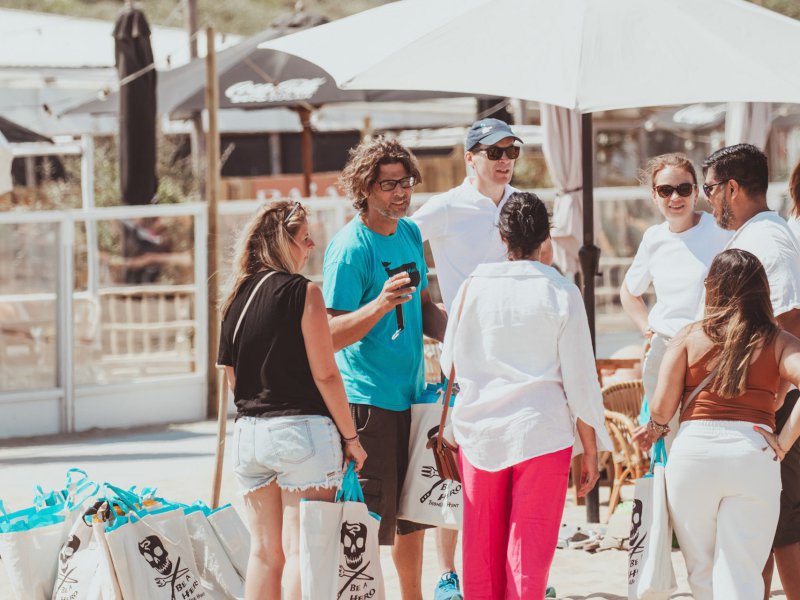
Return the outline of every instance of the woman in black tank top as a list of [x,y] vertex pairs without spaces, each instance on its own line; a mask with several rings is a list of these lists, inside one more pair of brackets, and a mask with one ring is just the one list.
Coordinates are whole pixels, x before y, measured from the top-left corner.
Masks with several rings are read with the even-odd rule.
[[299,542],[299,502],[303,499],[332,501],[342,476],[342,453],[359,471],[366,457],[350,415],[348,401],[334,357],[332,341],[321,290],[300,274],[314,245],[308,234],[307,210],[298,202],[278,201],[262,207],[242,232],[234,261],[231,289],[223,304],[218,363],[225,366],[237,409],[233,448],[234,471],[242,489],[252,539],[246,580],[245,599],[281,598],[281,584],[284,580],[284,598],[300,600]]

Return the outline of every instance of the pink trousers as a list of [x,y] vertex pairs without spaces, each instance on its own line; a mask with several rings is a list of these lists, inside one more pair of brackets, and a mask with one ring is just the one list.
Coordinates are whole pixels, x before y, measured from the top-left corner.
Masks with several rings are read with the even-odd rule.
[[507,600],[544,598],[549,570],[554,556],[566,494],[572,449],[568,448],[563,450],[531,459],[497,472],[484,471],[471,465],[463,453],[458,452],[464,496],[462,541],[463,563],[462,579],[465,598],[472,600]]

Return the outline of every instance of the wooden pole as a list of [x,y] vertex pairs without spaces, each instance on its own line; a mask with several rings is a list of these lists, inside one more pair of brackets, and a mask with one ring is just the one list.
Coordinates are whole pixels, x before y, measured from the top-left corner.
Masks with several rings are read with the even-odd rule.
[[218,383],[218,426],[214,478],[212,487],[211,500],[210,505],[212,509],[218,509],[221,490],[221,484],[225,445],[226,439],[228,387],[227,380],[223,367],[217,367]]
[[[592,115],[588,113],[582,115],[581,131],[582,141],[583,203],[583,245],[579,251],[579,257],[582,273],[584,303],[588,318],[593,351],[596,357],[595,310],[595,278],[599,270],[600,250],[594,243],[593,169],[594,156]],[[586,496],[587,522],[592,523],[599,523],[599,490],[597,484]]]
[[301,144],[301,149],[303,173],[303,196],[308,199],[312,193],[310,188],[313,171],[313,144],[311,127],[310,123],[311,111],[308,107],[299,107],[297,110],[302,125]]
[[219,97],[214,28],[210,26],[206,30],[207,41],[205,103],[208,115],[206,196],[208,217],[207,252],[208,279],[207,284],[207,304],[208,308],[207,407],[208,416],[213,417],[218,415],[217,404],[218,373],[216,367],[217,349],[219,333],[218,294],[218,270],[217,251],[218,213],[217,206],[220,187],[220,139],[217,118]]

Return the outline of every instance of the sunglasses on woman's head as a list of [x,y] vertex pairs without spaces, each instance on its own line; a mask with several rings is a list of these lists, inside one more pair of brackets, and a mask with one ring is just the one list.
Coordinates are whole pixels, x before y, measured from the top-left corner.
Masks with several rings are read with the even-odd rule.
[[505,154],[506,157],[511,160],[518,158],[520,151],[520,147],[512,145],[507,147],[491,146],[484,148],[480,148],[474,152],[485,152],[488,159],[492,161],[497,161]]
[[284,218],[284,224],[287,225],[294,214],[302,205],[299,201],[295,201],[294,205]]
[[677,191],[678,195],[682,197],[689,197],[693,192],[696,185],[689,183],[682,183],[677,186],[667,185],[659,185],[654,187],[657,194],[664,199],[668,199],[672,197],[673,193]]

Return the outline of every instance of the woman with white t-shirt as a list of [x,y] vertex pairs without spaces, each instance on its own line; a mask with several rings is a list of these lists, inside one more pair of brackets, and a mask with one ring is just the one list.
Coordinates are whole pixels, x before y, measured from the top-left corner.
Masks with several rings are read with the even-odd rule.
[[508,261],[480,264],[460,287],[451,307],[441,360],[445,373],[454,365],[460,392],[452,413],[452,430],[458,445],[464,497],[463,520],[463,595],[470,600],[511,600],[544,597],[549,568],[554,556],[567,487],[573,445],[583,445],[582,469],[578,486],[580,496],[592,489],[598,477],[597,451],[610,448],[585,309],[577,286],[540,261],[543,247],[551,232],[545,205],[533,193],[513,193],[500,211],[498,227],[508,254]]
[[[646,398],[652,398],[655,391],[659,368],[669,341],[681,328],[698,319],[703,298],[703,282],[712,260],[724,247],[732,233],[718,227],[710,214],[695,210],[698,196],[697,176],[693,165],[685,155],[678,153],[659,155],[650,160],[645,170],[645,174],[651,186],[652,198],[666,222],[648,228],[621,287],[620,296],[623,308],[651,343],[643,365],[643,384]],[[649,314],[642,296],[652,283],[655,289],[656,302]]]

